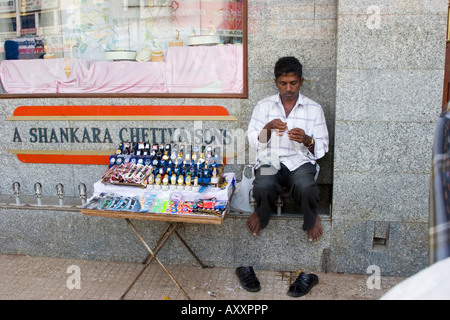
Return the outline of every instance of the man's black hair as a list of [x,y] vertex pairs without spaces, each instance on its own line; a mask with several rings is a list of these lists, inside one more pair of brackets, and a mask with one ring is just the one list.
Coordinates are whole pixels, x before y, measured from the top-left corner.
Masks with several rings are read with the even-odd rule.
[[302,65],[297,58],[293,57],[282,57],[276,62],[274,70],[275,79],[276,79],[280,76],[285,74],[292,73],[296,74],[301,80],[302,76]]

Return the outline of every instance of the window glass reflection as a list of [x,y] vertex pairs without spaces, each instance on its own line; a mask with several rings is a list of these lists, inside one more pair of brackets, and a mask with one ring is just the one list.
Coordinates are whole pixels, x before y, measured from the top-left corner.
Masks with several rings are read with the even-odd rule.
[[212,1],[206,0],[90,0],[16,0],[12,1],[0,1],[0,76],[3,93],[167,93],[206,93],[239,94],[243,92],[243,0]]

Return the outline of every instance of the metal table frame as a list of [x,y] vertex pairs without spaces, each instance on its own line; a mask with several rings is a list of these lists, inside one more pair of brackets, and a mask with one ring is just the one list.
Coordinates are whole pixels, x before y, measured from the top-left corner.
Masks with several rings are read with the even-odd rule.
[[[184,223],[217,224],[222,224],[229,209],[229,205],[221,216],[209,215],[197,215],[149,213],[129,212],[110,211],[86,209],[80,209],[83,215],[104,217],[117,218],[123,218],[145,248],[149,252],[144,261],[144,267],[127,289],[120,299],[123,300],[127,294],[151,262],[155,260],[184,295],[186,299],[190,300],[190,297],[163,264],[156,256],[172,235],[175,234],[178,238],[191,254],[198,262],[202,268],[213,267],[205,265],[198,257],[181,236],[177,230],[180,226],[184,226]],[[149,220],[165,221],[168,225],[152,248],[147,243],[131,221],[132,219]],[[233,188],[227,202],[230,203],[235,190]]]
[[124,219],[135,234],[139,240],[147,250],[149,252],[143,263],[145,266],[140,272],[135,279],[121,297],[120,299],[123,300],[129,291],[133,286],[146,269],[149,264],[154,260],[155,260],[184,295],[186,299],[190,300],[189,296],[168,270],[156,256],[165,244],[170,237],[174,234],[178,237],[183,244],[192,255],[199,263],[202,268],[210,267],[202,262],[177,231],[177,228],[183,225],[183,222],[167,222],[168,224],[167,228],[166,228],[152,249],[149,246],[137,230],[133,223],[128,218]]

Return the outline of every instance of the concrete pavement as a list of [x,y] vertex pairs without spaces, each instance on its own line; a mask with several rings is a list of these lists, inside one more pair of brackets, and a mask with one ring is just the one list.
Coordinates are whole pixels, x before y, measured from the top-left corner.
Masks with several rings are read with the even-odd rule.
[[[14,255],[0,255],[0,300],[171,300],[187,300],[187,298],[157,263],[153,262],[144,269],[144,264],[132,262],[102,261]],[[240,285],[233,268],[216,267],[203,269],[197,266],[166,265],[167,268],[191,300],[361,300],[373,300],[378,299],[391,288],[405,278],[380,276],[378,283],[371,274],[359,275],[315,272],[319,277],[319,282],[306,296],[299,298],[292,298],[286,294],[289,286],[296,278],[296,270],[283,271],[255,270],[263,288],[257,293],[246,292]]]

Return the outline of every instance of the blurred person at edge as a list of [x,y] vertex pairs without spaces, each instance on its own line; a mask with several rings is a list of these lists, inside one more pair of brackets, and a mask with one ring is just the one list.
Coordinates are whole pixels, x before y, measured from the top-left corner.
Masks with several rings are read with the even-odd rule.
[[450,103],[447,103],[438,119],[436,127],[433,145],[430,186],[429,207],[429,266],[401,282],[394,287],[381,297],[382,300],[446,300],[450,299]]

